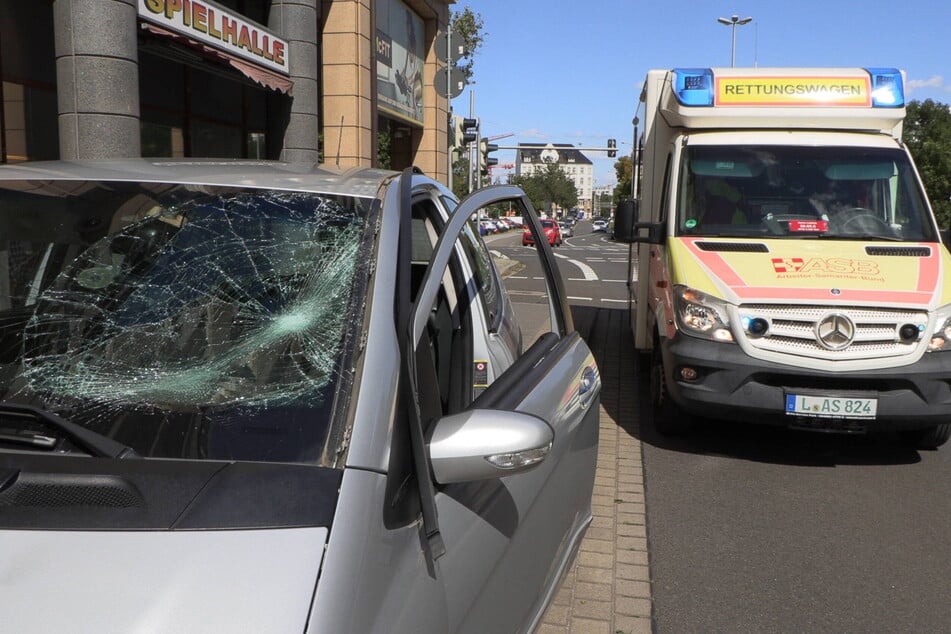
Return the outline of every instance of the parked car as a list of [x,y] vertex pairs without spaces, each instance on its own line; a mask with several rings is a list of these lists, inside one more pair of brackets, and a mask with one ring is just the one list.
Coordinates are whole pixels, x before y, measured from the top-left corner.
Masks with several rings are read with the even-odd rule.
[[538,249],[552,320],[550,331],[525,344],[509,297],[471,218],[490,204],[515,204],[538,237],[543,228],[522,191],[507,185],[476,192],[460,203],[440,184],[412,171],[312,169],[308,164],[166,160],[30,163],[0,167],[0,215],[5,251],[0,277],[0,561],[7,562],[0,602],[4,632],[530,632],[538,625],[589,526],[598,439],[600,376],[589,349],[576,332],[551,249]]
[[499,232],[499,228],[497,224],[493,221],[488,219],[481,219],[480,222],[480,231],[483,235],[490,234],[494,234]]
[[[561,232],[558,223],[554,220],[546,218],[540,220],[546,239],[551,246],[560,246],[563,241]],[[522,246],[534,246],[535,242],[534,230],[530,227],[526,227],[522,236]]]
[[573,237],[573,228],[571,223],[563,221],[558,223],[562,238],[568,238]]

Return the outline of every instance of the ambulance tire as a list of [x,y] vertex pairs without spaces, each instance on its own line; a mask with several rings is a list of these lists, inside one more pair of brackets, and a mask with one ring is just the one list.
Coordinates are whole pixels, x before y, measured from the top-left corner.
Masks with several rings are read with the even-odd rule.
[[945,444],[951,437],[951,423],[944,423],[933,427],[909,432],[905,432],[905,437],[909,444],[917,449],[934,450]]
[[689,432],[693,425],[693,416],[683,411],[671,398],[667,387],[659,341],[656,341],[650,356],[650,406],[647,408],[655,430],[660,434],[666,436],[674,436],[683,435]]

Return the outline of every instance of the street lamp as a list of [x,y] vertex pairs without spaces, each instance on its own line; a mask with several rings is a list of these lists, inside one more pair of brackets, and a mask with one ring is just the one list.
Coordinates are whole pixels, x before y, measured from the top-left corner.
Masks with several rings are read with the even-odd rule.
[[735,67],[736,35],[736,27],[739,25],[745,25],[752,21],[752,17],[748,17],[741,19],[736,15],[732,15],[730,19],[720,17],[716,19],[720,23],[728,26],[732,25],[732,37],[731,60],[731,67]]

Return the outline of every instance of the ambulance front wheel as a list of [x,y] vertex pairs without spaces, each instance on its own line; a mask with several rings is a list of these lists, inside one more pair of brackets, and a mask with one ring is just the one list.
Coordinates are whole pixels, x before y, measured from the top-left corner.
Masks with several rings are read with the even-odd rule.
[[671,436],[685,434],[691,430],[693,422],[693,416],[680,408],[670,397],[663,365],[660,343],[656,340],[650,355],[650,404],[648,408],[648,415],[652,420],[655,430],[662,435]]
[[944,423],[933,427],[920,430],[905,432],[905,437],[909,444],[918,449],[924,449],[933,450],[945,444],[951,436],[951,423]]

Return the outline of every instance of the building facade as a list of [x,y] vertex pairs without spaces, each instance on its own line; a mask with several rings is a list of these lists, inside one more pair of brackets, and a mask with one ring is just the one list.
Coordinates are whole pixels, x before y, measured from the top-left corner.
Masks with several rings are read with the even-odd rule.
[[530,176],[545,168],[547,163],[555,163],[574,184],[578,195],[578,207],[586,212],[590,212],[592,201],[592,189],[594,185],[594,169],[592,161],[581,152],[569,144],[544,144],[520,143],[516,152],[515,176]]
[[449,0],[0,0],[0,161],[101,158],[156,157],[259,158],[400,169],[414,165],[443,182],[448,176],[447,133],[448,100],[435,92],[434,79],[442,65],[436,58],[434,39],[448,27]]

